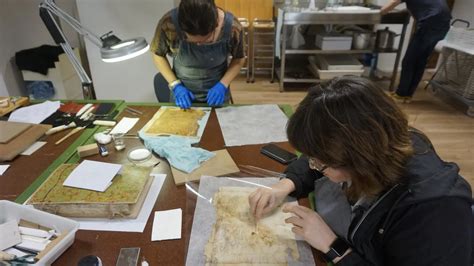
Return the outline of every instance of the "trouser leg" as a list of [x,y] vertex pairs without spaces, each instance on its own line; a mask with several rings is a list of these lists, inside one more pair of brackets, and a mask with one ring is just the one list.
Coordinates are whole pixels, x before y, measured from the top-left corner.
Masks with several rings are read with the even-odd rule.
[[420,52],[420,59],[417,63],[417,66],[415,67],[415,71],[410,88],[410,95],[413,95],[419,84],[423,76],[428,60],[434,49],[437,43],[444,38],[449,28],[450,27],[433,27],[428,29],[426,33],[424,34],[422,50]]
[[425,23],[417,29],[409,45],[402,64],[402,71],[399,86],[396,93],[400,96],[406,96],[411,97],[414,93],[423,76],[427,61],[438,41],[443,39],[449,29],[449,21],[440,21],[442,22]]
[[411,85],[415,75],[417,66],[420,59],[418,54],[421,47],[422,42],[421,37],[417,30],[409,44],[402,62],[402,68],[401,72],[400,81],[396,94],[400,96],[411,96]]

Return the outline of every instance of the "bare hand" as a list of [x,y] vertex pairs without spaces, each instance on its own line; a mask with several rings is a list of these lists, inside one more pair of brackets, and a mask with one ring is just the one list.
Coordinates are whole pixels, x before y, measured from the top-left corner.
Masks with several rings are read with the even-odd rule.
[[283,202],[284,198],[288,195],[285,192],[274,188],[259,188],[249,195],[249,199],[250,211],[252,215],[258,221],[261,217],[270,212]]
[[319,214],[309,208],[298,205],[286,204],[283,207],[283,211],[291,213],[295,215],[285,220],[286,223],[292,223],[293,225],[292,231],[297,235],[303,238],[313,247],[319,250],[324,253],[327,253],[329,250],[331,245],[337,237],[330,227],[326,224]]

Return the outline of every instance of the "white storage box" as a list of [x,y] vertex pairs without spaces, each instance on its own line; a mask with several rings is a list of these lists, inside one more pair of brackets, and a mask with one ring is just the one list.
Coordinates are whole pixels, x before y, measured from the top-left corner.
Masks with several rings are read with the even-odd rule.
[[316,43],[315,41],[316,46],[322,50],[351,50],[353,37],[351,36],[346,35],[324,34],[319,34],[317,35],[316,36]]
[[[316,64],[320,69],[325,70],[358,70],[363,69],[363,65],[353,56],[348,54],[329,54],[327,55],[315,55],[314,58]],[[309,60],[313,60],[311,57]]]
[[14,219],[19,220],[23,220],[41,225],[42,226],[54,229],[61,233],[62,238],[59,243],[52,247],[50,251],[41,258],[35,265],[49,265],[53,263],[67,248],[71,246],[74,241],[76,233],[80,225],[76,221],[34,209],[34,208],[18,204],[4,200],[0,200],[0,225]]
[[313,75],[318,78],[322,80],[327,80],[331,79],[335,77],[342,76],[351,75],[356,76],[360,76],[364,73],[364,69],[355,70],[324,70],[320,69],[316,63],[314,57],[309,57],[309,63],[308,68]]

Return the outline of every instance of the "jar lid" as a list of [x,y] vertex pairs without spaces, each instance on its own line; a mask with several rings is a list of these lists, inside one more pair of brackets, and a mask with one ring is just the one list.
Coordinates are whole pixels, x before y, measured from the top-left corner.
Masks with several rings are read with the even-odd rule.
[[151,156],[152,155],[150,151],[148,149],[140,147],[141,148],[136,148],[131,150],[128,154],[128,159],[132,162],[142,162],[148,160]]

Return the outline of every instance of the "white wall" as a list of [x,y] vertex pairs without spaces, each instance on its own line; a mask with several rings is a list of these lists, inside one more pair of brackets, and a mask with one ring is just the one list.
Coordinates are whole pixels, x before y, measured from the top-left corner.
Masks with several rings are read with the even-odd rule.
[[[14,56],[16,52],[25,49],[33,48],[45,44],[50,44],[55,45],[46,28],[39,17],[39,11],[38,7],[42,0],[0,0],[0,91],[0,95],[9,95],[14,96],[24,94],[22,86],[17,80],[16,71],[10,63],[10,59]],[[61,9],[73,15],[76,9],[74,0],[56,0]],[[78,36],[68,27],[64,25],[64,31],[73,46],[78,46]]]
[[[162,15],[174,7],[175,0],[77,0],[78,13],[82,24],[89,28],[93,29],[96,34],[101,35],[111,30],[121,39],[125,39],[137,37],[144,37],[150,43],[153,37],[156,26]],[[128,101],[156,101],[153,85],[153,77],[158,72],[153,63],[150,52],[126,61],[114,63],[106,63],[101,61],[99,48],[86,39],[86,48],[96,94],[98,99],[122,99]]]
[[[472,0],[456,0],[453,8],[452,13],[453,19],[457,18],[469,21],[471,23],[471,27],[474,27],[474,1]],[[458,24],[462,26],[464,25],[462,24]]]

